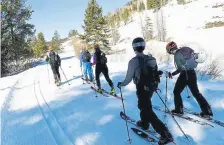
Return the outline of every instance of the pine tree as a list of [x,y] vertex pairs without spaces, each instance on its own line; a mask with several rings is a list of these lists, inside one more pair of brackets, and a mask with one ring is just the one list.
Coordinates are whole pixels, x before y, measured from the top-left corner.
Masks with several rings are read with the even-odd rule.
[[70,30],[68,36],[68,37],[77,36],[78,35],[78,31],[76,30]]
[[47,48],[47,44],[44,38],[44,36],[42,32],[40,32],[39,34],[38,32],[37,38],[34,38],[33,43],[33,47],[34,53],[36,57],[42,57],[45,52],[46,52]]
[[60,44],[61,46],[60,40],[60,36],[57,30],[54,32],[54,36],[52,37],[51,46],[52,46],[54,50],[60,50]]
[[129,9],[125,8],[122,13],[122,18],[124,22],[125,26],[126,25],[128,21],[131,14]]
[[90,45],[92,44],[97,43],[102,46],[103,46],[103,49],[108,49],[109,47],[109,43],[108,38],[110,37],[109,34],[109,30],[108,30],[106,21],[102,14],[102,8],[97,4],[96,0],[90,0],[90,3],[89,1],[88,6],[85,12],[84,26],[82,26],[84,30],[84,35],[80,36],[86,41],[86,43]]
[[186,0],[178,0],[178,4],[182,4],[182,5],[187,3],[184,1]]
[[110,31],[112,31],[111,34],[112,32],[113,45],[114,45],[118,42],[120,38],[120,34],[117,28],[114,28]]
[[152,9],[156,8],[156,1],[154,0],[147,0],[147,7],[149,10]]
[[139,10],[140,12],[145,10],[145,6],[143,2],[141,2],[139,6]]
[[145,40],[149,40],[152,39],[153,35],[153,28],[152,23],[150,17],[147,16],[145,19],[145,25],[142,30],[143,36]]
[[26,22],[31,18],[32,12],[31,8],[26,6],[26,2],[22,0],[2,0],[1,5],[1,59],[5,61],[1,61],[2,70],[1,74],[2,74],[7,72],[7,66],[9,62],[14,61],[18,61],[20,57],[28,53],[28,41],[31,36],[35,33],[34,29],[34,25],[32,25]]

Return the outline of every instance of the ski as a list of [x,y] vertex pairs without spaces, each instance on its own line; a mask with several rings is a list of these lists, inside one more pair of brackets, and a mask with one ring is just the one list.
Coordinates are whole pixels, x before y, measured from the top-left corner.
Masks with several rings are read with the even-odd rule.
[[91,83],[87,80],[83,78],[81,78],[82,80],[89,84]]
[[153,106],[153,107],[155,110],[170,114],[176,116],[180,118],[185,119],[192,122],[202,125],[204,125],[209,126],[214,128],[214,126],[205,122],[200,121],[185,115],[186,114],[181,115],[177,114],[174,114],[170,112],[164,110],[157,106]]
[[91,86],[91,89],[102,95],[106,97],[110,97],[108,94],[104,93],[105,92],[99,93],[98,91],[95,87]]
[[106,93],[107,93],[107,94],[112,96],[118,99],[123,99],[121,97],[114,93],[112,94],[109,92],[103,89],[101,90]]
[[[142,130],[139,126],[136,125],[137,121],[131,118],[125,114],[123,114],[125,113],[121,111],[120,113],[120,117],[124,120],[127,120],[127,122],[133,125],[139,129]],[[153,136],[154,138],[159,139],[159,137],[158,137],[156,132],[153,130],[151,130],[147,129],[149,130],[145,130],[143,131]]]
[[218,120],[216,120],[212,118],[205,118],[200,115],[200,114],[189,110],[185,108],[184,107],[184,112],[194,115],[202,119],[204,119],[210,122],[220,126],[223,127],[224,127],[224,122],[222,122]]
[[131,128],[134,133],[140,137],[148,142],[152,143],[156,143],[159,142],[155,139],[151,137],[147,134],[140,130],[136,128]]

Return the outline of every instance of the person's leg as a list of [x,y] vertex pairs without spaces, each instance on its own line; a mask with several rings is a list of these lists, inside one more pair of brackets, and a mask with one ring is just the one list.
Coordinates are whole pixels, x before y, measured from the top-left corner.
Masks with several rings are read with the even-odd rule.
[[108,67],[105,65],[102,70],[102,72],[106,80],[112,89],[114,88],[113,82],[112,81],[109,76]]
[[175,112],[176,113],[183,113],[183,102],[181,97],[181,93],[184,89],[186,85],[186,75],[185,73],[181,73],[176,82],[173,93],[174,95]]
[[101,71],[100,68],[101,70],[100,66],[96,65],[95,71],[96,83],[98,88],[101,88],[100,79],[99,79]]
[[212,116],[213,114],[210,106],[207,101],[199,91],[197,83],[197,77],[195,71],[190,71],[186,74],[188,74],[189,81],[188,82],[188,86],[191,91],[193,95],[197,101],[201,109],[202,113],[204,113],[204,115],[208,115]]
[[55,84],[57,81],[57,74],[55,65],[52,65],[51,63],[51,69],[53,73]]
[[88,79],[87,74],[87,62],[83,62],[83,71],[84,79],[88,80],[86,79]]
[[61,80],[59,69],[59,66],[56,66],[56,71],[58,79],[58,81],[62,81]]
[[91,81],[93,80],[93,77],[91,64],[92,63],[88,62],[87,67],[87,71],[90,82]]

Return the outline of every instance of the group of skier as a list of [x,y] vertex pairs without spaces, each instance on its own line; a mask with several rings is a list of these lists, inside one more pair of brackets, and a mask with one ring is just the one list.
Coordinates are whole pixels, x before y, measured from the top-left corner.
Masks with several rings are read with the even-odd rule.
[[[128,65],[128,69],[124,81],[118,82],[117,87],[120,88],[129,84],[132,80],[136,86],[136,92],[138,99],[138,107],[140,111],[140,119],[137,123],[137,125],[144,130],[148,130],[150,123],[154,129],[160,136],[159,145],[166,144],[170,142],[173,142],[173,138],[170,132],[163,122],[157,117],[152,108],[152,104],[151,99],[154,92],[158,89],[158,85],[160,82],[160,77],[163,72],[158,70],[156,59],[151,55],[145,55],[143,52],[145,48],[146,44],[143,38],[138,37],[133,40],[132,45],[134,51],[136,56],[129,61]],[[212,117],[213,115],[210,105],[199,91],[197,83],[197,79],[195,71],[197,64],[195,60],[194,52],[191,48],[187,47],[183,47],[179,48],[176,43],[172,41],[167,44],[166,49],[167,53],[174,55],[174,62],[176,67],[176,71],[172,72],[166,72],[166,77],[172,79],[173,76],[180,74],[177,80],[173,91],[175,108],[170,112],[181,115],[184,114],[184,109],[183,102],[181,97],[181,93],[185,87],[189,88],[198,103],[200,107],[201,111],[200,115],[203,117]],[[98,90],[97,91],[102,94],[102,90],[100,82],[100,74],[102,73],[107,81],[111,88],[111,93],[115,93],[114,85],[111,79],[110,80],[107,64],[107,59],[105,55],[101,50],[98,44],[94,44],[94,51],[93,62],[91,62],[91,55],[88,50],[82,50],[80,57],[80,66],[82,69],[84,79],[90,81],[94,81],[93,73],[92,68],[95,64],[95,77]],[[51,63],[52,53],[54,53],[50,51],[49,55],[51,67],[55,77],[56,81],[60,80],[60,75],[58,72],[58,68],[60,65],[60,63]]]

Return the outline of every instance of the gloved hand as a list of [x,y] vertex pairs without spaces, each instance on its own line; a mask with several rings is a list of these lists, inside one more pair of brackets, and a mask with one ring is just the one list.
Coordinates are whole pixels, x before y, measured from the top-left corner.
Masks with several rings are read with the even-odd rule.
[[167,71],[166,72],[166,77],[172,79],[172,73]]
[[163,72],[164,71],[159,70],[158,73],[159,76],[162,76]]
[[120,90],[121,87],[121,84],[123,83],[119,82],[118,82],[117,86]]

